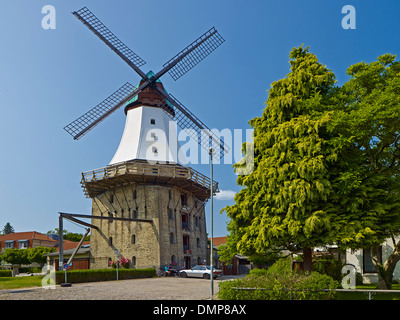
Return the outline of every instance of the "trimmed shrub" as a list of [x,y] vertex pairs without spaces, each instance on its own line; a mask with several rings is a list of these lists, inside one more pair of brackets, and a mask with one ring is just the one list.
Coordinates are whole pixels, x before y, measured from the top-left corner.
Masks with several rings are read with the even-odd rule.
[[[223,300],[313,300],[329,300],[335,298],[337,292],[331,291],[326,292],[317,290],[334,289],[340,284],[329,276],[320,274],[316,272],[310,273],[290,272],[281,274],[273,273],[266,275],[250,275],[241,279],[219,282],[220,290],[217,297]],[[239,290],[235,288],[246,288],[246,290]]]
[[[95,269],[91,270],[75,270],[67,271],[67,281],[70,283],[95,282],[98,281],[109,281],[116,280],[116,269]],[[156,270],[153,268],[149,268],[145,269],[118,269],[118,279],[121,280],[143,278],[150,278],[156,276]],[[56,271],[56,283],[59,284],[64,282],[65,276],[65,271]]]
[[[331,291],[320,291],[318,290],[333,289],[338,288],[339,282],[334,280],[331,276],[321,274],[317,272],[307,273],[290,270],[290,257],[282,259],[278,259],[276,263],[267,269],[253,269],[247,277],[241,279],[219,282],[220,290],[217,296],[223,300],[317,300],[327,300],[335,298],[337,292]],[[235,289],[237,288],[246,288],[246,290]]]
[[10,270],[0,270],[0,277],[12,277],[12,271]]

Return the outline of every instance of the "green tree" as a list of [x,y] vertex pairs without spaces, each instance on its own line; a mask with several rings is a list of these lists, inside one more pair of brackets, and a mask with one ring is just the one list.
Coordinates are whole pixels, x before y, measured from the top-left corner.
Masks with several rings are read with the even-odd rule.
[[[336,141],[336,145],[348,150],[347,155],[343,154],[342,161],[343,165],[340,172],[337,176],[339,182],[335,191],[337,195],[337,207],[341,209],[345,218],[341,224],[341,235],[337,242],[344,247],[359,248],[367,248],[372,247],[373,260],[379,276],[378,288],[391,288],[394,268],[400,259],[400,244],[394,241],[394,235],[400,235],[400,63],[395,60],[397,56],[386,54],[378,57],[377,61],[369,63],[361,62],[349,67],[347,73],[351,78],[340,89],[342,103],[340,108],[331,124],[333,130],[340,133]],[[394,251],[383,265],[378,258],[378,246],[387,238],[393,238]]]
[[43,255],[45,254],[53,252],[55,252],[56,249],[53,247],[43,247],[39,246],[39,247],[28,249],[26,249],[27,253],[27,257],[30,263],[35,263],[44,264],[46,261],[46,257]]
[[27,250],[16,249],[12,249],[8,248],[1,254],[1,259],[13,265],[29,264],[30,262],[28,258]]
[[[68,232],[67,230],[63,229],[63,236],[64,240],[68,240],[76,242],[78,242],[82,239],[83,235],[84,234]],[[59,234],[59,229],[57,228],[54,229],[56,230],[50,230],[46,233],[48,234],[52,233]],[[89,235],[85,237],[85,241],[90,241],[90,235]]]
[[11,226],[10,222],[7,222],[3,229],[3,233],[4,235],[13,233],[15,232],[13,227]]
[[[238,176],[237,183],[244,188],[235,196],[235,205],[224,208],[230,220],[228,227],[230,233],[227,244],[234,251],[251,256],[264,253],[272,248],[293,248],[297,246],[303,248],[305,270],[311,271],[311,248],[333,242],[335,233],[333,223],[336,213],[329,201],[332,190],[329,167],[337,160],[336,150],[330,143],[330,135],[327,129],[327,125],[331,119],[332,101],[335,79],[334,74],[317,60],[316,56],[302,46],[292,50],[290,54],[291,71],[285,78],[272,83],[265,109],[261,117],[255,118],[249,122],[254,129],[254,171],[248,175]],[[239,163],[235,168],[241,168]]]

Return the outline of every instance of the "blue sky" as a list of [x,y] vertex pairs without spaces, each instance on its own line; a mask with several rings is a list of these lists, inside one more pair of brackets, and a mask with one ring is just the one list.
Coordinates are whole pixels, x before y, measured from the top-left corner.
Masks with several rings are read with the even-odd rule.
[[[150,70],[159,71],[164,63],[214,25],[227,41],[205,60],[176,82],[166,74],[161,80],[169,91],[211,128],[249,129],[248,121],[262,113],[270,84],[289,73],[288,55],[292,48],[303,44],[335,73],[339,85],[348,79],[345,73],[347,67],[359,61],[372,61],[385,52],[396,54],[400,51],[400,1],[310,0],[262,1],[217,0],[189,1],[179,0],[127,1],[72,0],[68,1],[2,0],[0,14],[0,106],[1,110],[0,139],[0,229],[8,222],[18,231],[34,231],[45,232],[58,226],[58,211],[91,214],[91,201],[84,197],[80,184],[81,172],[102,167],[109,163],[117,148],[124,128],[125,116],[121,108],[79,141],[75,141],[61,128],[103,100],[127,81],[136,84],[140,77],[70,13],[86,5],[127,45],[148,63],[141,68],[146,72]],[[214,166],[214,175],[222,190],[240,191],[231,164],[222,164]],[[226,216],[218,214],[222,208],[233,203],[232,199],[214,201],[214,236],[226,236]],[[356,30],[344,30],[341,25],[342,7],[349,4],[356,8]],[[44,30],[41,25],[42,9],[46,5],[53,5],[56,10],[56,30]],[[209,165],[195,165],[194,168],[209,176]],[[66,222],[65,229],[75,232],[84,232],[81,228]],[[209,226],[210,208],[207,204],[206,211]]]

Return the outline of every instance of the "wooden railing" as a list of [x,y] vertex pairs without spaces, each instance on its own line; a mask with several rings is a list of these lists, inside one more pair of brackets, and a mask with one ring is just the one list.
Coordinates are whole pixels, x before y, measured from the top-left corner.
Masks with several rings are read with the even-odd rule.
[[[211,179],[195,170],[191,168],[188,168],[177,165],[172,165],[152,164],[145,162],[127,162],[118,164],[85,172],[82,173],[82,178],[84,183],[88,183],[106,179],[128,174],[158,177],[162,177],[184,179],[190,180],[206,188],[210,189],[211,183]],[[214,181],[214,190],[218,192],[218,183]]]

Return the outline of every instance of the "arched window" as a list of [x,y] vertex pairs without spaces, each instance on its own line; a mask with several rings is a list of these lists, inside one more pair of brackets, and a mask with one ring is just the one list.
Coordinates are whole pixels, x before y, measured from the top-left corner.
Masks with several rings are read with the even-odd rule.
[[132,256],[131,262],[133,266],[136,266],[136,256]]
[[136,242],[136,237],[134,233],[131,237],[131,244],[135,244]]

